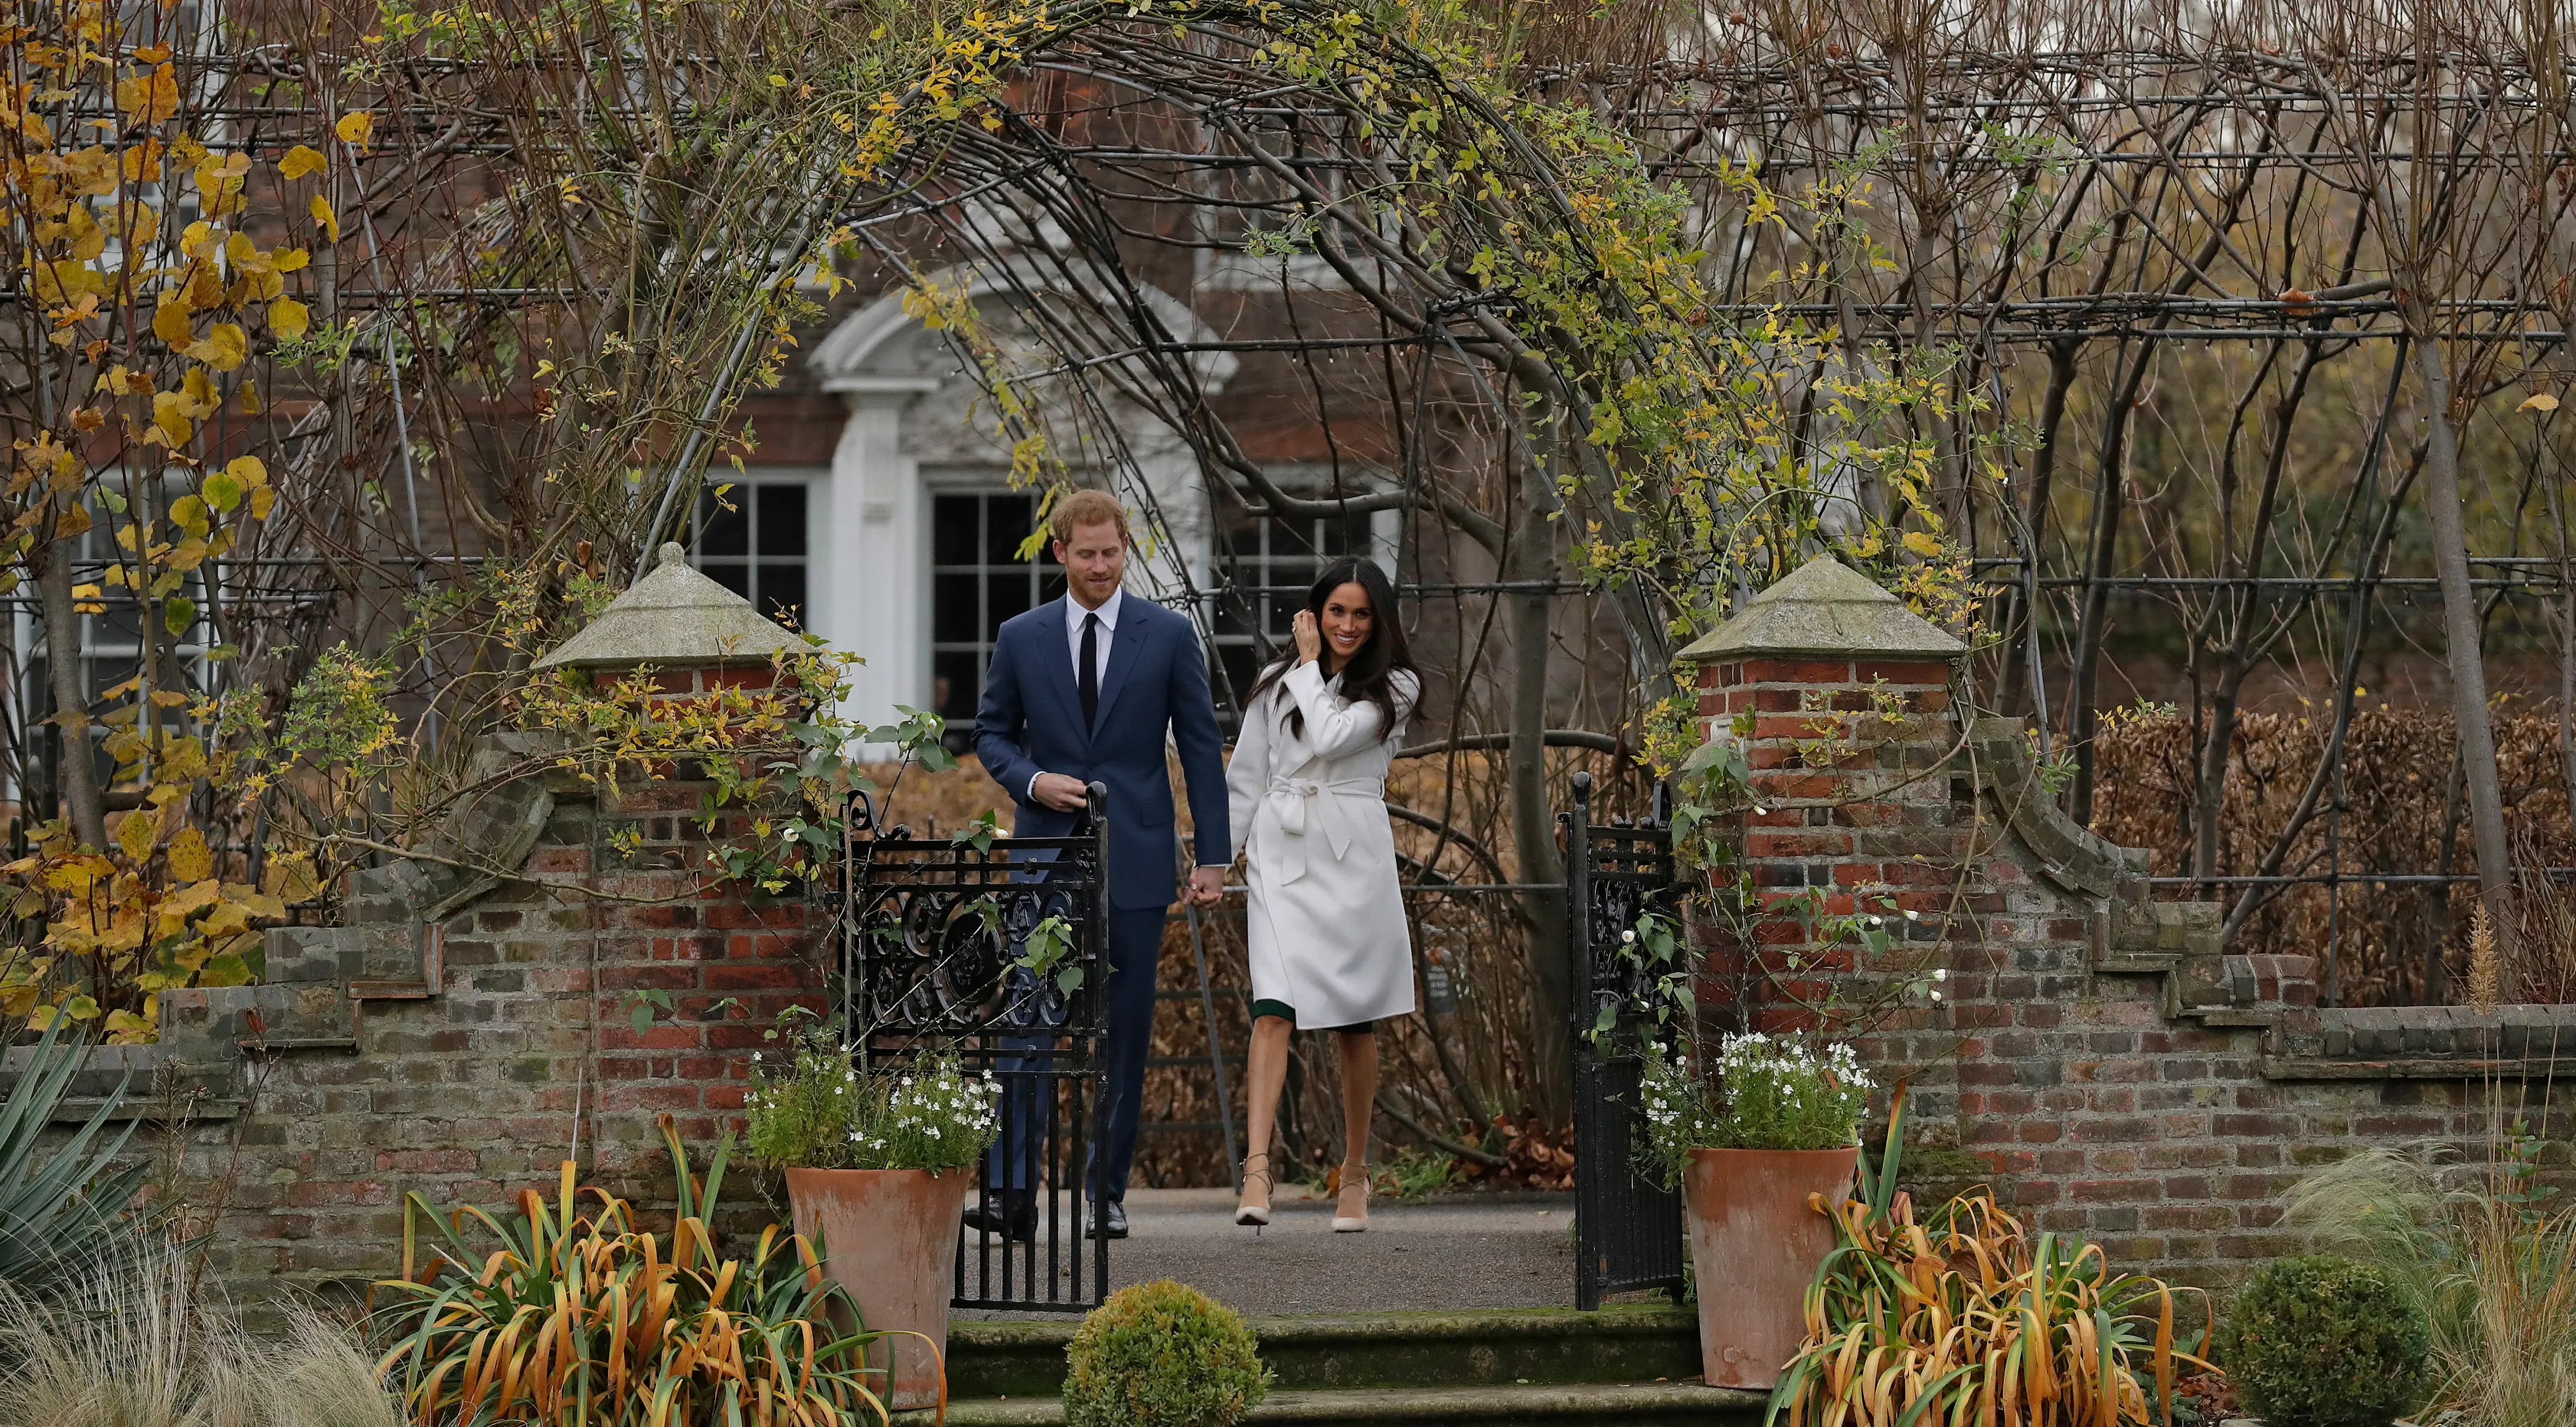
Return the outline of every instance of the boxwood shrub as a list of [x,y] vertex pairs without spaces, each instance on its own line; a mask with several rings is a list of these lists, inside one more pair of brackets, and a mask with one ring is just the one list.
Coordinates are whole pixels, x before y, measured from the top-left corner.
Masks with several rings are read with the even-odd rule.
[[2426,1376],[2431,1331],[2421,1308],[2380,1269],[2337,1256],[2317,1255],[2277,1260],[2260,1271],[2231,1305],[2218,1344],[2222,1362],[2245,1410],[2272,1427],[2382,1427],[2418,1404]]
[[1256,1338],[1236,1314],[1195,1289],[1168,1279],[1121,1289],[1088,1315],[1068,1346],[1068,1374],[1062,1396],[1068,1427],[1233,1427],[1265,1397],[1273,1376],[1258,1359]]

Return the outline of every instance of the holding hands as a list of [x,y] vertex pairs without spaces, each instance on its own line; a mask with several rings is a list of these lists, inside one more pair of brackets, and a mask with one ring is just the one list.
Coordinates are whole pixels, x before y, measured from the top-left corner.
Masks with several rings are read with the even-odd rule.
[[1224,896],[1224,878],[1227,868],[1205,866],[1194,868],[1187,885],[1183,890],[1183,899],[1189,906],[1204,910],[1211,910],[1221,906]]

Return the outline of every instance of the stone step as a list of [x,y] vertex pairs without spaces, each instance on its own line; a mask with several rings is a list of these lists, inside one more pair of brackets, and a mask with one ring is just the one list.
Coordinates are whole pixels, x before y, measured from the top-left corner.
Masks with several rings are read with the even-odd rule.
[[364,936],[356,929],[344,927],[294,926],[268,929],[264,935],[265,962],[262,977],[264,983],[279,984],[344,981],[364,974]]
[[[1659,1305],[1610,1307],[1594,1313],[1555,1309],[1291,1316],[1249,1319],[1282,1391],[1618,1384],[1694,1379],[1701,1369],[1695,1314]],[[1060,1391],[1065,1371],[1065,1348],[1080,1320],[954,1322],[949,1329],[948,1368],[952,1397],[982,1399],[1048,1397]]]
[[[1669,1427],[1758,1427],[1768,1394],[1740,1389],[1713,1388],[1694,1382],[1658,1383],[1517,1384],[1493,1386],[1295,1390],[1275,1389],[1245,1420],[1265,1424],[1330,1424],[1334,1427],[1402,1427],[1430,1423],[1472,1423],[1479,1427],[1615,1427],[1631,1423],[1665,1424]],[[1057,1427],[1066,1420],[1061,1401],[1050,1397],[952,1400],[945,1419],[949,1427]],[[935,1414],[925,1411],[895,1414],[899,1427],[930,1427]]]
[[164,992],[161,1001],[163,1042],[177,1055],[231,1061],[242,1047],[264,1051],[299,1049],[356,1049],[358,1032],[355,1012],[344,982],[334,979],[229,987],[185,988]]

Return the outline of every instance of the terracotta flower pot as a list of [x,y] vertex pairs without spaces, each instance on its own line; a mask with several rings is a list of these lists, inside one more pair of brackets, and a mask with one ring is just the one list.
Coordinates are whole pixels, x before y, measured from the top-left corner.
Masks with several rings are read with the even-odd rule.
[[1832,1220],[1808,1207],[1809,1195],[1822,1193],[1830,1204],[1846,1196],[1854,1180],[1859,1149],[1784,1151],[1701,1148],[1693,1150],[1682,1187],[1696,1282],[1705,1381],[1712,1386],[1770,1388],[1804,1340],[1803,1297],[1817,1268],[1838,1242]]
[[888,1372],[887,1379],[870,1378],[870,1386],[886,1394],[891,1409],[930,1407],[939,1402],[961,1206],[975,1171],[869,1170],[789,1168],[785,1172],[795,1227],[826,1257],[826,1271],[857,1303],[866,1330],[922,1334],[882,1338],[868,1349],[868,1367]]

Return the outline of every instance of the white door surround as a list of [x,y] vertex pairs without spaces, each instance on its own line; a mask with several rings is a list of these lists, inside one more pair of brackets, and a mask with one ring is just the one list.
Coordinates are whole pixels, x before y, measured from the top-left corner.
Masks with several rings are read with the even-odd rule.
[[[816,348],[808,363],[825,390],[842,394],[850,411],[813,508],[809,627],[842,651],[861,656],[844,716],[870,723],[891,721],[896,706],[932,706],[929,612],[933,485],[999,488],[1012,466],[980,382],[945,336],[905,310],[905,291],[897,288],[840,322]],[[1148,499],[1159,528],[1139,528],[1139,557],[1131,561],[1129,587],[1151,598],[1209,586],[1210,506],[1203,474],[1188,444],[1143,408],[1106,395],[1092,405],[1117,420],[1128,459],[1107,470],[1076,465],[1078,480],[1107,485],[1141,515]],[[1066,293],[1042,265],[1014,261],[1009,272],[963,264],[928,277],[941,293],[970,297],[987,332],[1014,354],[1012,338],[1030,331],[1017,306],[1035,297],[1087,303],[1087,295]],[[1193,344],[1218,337],[1180,301],[1148,286],[1144,298],[1166,330]],[[1204,350],[1191,356],[1202,391],[1213,397],[1237,366],[1230,354]],[[1031,340],[1021,344],[1030,368],[1062,360]],[[1050,424],[1062,433],[1082,429],[1074,412]]]

